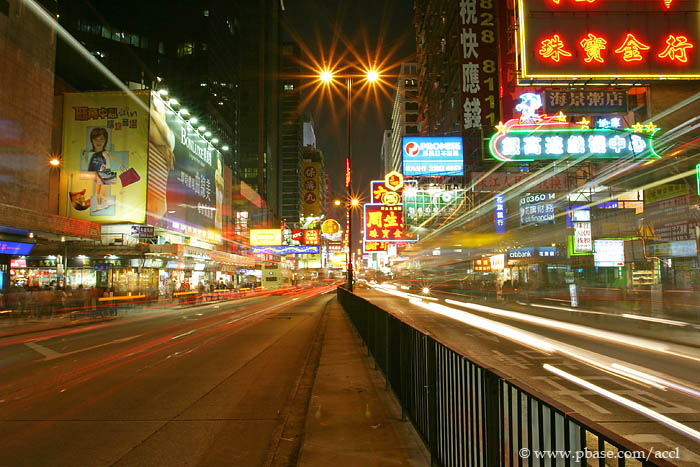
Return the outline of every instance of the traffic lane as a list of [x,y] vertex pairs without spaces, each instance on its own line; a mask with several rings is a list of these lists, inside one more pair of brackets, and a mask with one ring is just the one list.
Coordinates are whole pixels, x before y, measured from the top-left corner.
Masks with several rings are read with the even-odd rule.
[[692,429],[700,430],[699,406],[697,399],[676,392],[660,390],[609,374],[562,355],[547,353],[539,349],[522,345],[488,332],[411,304],[407,300],[377,291],[363,289],[356,292],[384,309],[389,310],[399,318],[436,338],[456,351],[482,365],[493,368],[516,382],[529,386],[594,421],[611,428],[622,436],[634,435],[641,439],[651,440],[643,446],[656,446],[667,445],[667,450],[679,447],[684,465],[698,465],[694,459],[700,460],[700,446],[691,439],[646,417],[624,407],[590,390],[585,389],[544,369],[544,364],[550,364],[683,423]]
[[43,465],[49,460],[57,465],[133,464],[150,463],[167,464],[196,463],[209,456],[223,456],[235,465],[259,465],[285,402],[303,363],[310,339],[317,327],[323,306],[331,297],[317,293],[309,299],[290,302],[265,314],[262,319],[223,324],[206,333],[194,333],[176,340],[176,345],[157,349],[93,375],[89,379],[65,388],[58,387],[27,404],[16,403],[3,407],[0,425],[0,465],[30,464]]
[[[114,320],[71,328],[52,330],[0,339],[0,381],[7,382],[15,379],[17,375],[28,368],[33,370],[35,363],[39,361],[54,360],[56,356],[63,356],[89,350],[95,350],[98,346],[110,345],[122,339],[140,338],[141,341],[171,332],[188,329],[190,325],[188,321],[208,322],[211,318],[215,323],[219,316],[244,311],[251,307],[256,307],[263,303],[281,303],[289,299],[288,297],[254,297],[190,307],[169,306],[134,312],[120,316]],[[0,383],[0,393],[4,387]]]

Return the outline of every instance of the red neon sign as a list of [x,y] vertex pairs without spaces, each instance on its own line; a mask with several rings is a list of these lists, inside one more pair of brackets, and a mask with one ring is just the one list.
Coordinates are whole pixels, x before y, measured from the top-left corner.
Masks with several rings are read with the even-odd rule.
[[671,60],[677,60],[680,62],[686,63],[688,60],[686,53],[686,49],[693,48],[693,44],[689,43],[687,37],[679,35],[675,36],[670,34],[666,41],[667,47],[662,53],[657,56],[660,58],[668,58]]
[[585,62],[589,63],[594,60],[600,63],[604,63],[601,53],[606,47],[607,42],[604,38],[596,36],[589,32],[587,36],[579,42],[586,54]]
[[628,33],[622,45],[613,52],[620,54],[623,54],[623,60],[627,62],[638,61],[642,61],[643,57],[641,53],[642,50],[649,50],[651,47],[638,40],[632,33]]
[[541,48],[539,51],[540,55],[545,58],[551,58],[554,62],[559,62],[562,56],[569,57],[573,55],[564,49],[564,45],[558,34],[554,34],[551,38],[547,39],[541,41]]

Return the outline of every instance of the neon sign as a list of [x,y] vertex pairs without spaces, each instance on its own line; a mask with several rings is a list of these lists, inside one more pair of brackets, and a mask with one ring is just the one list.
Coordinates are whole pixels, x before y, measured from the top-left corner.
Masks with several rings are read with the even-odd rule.
[[700,0],[658,0],[643,2],[636,0],[618,0],[614,2],[581,0],[518,0],[518,19],[519,29],[518,54],[521,65],[520,80],[536,81],[564,80],[568,81],[580,79],[602,81],[614,80],[621,82],[644,79],[681,79],[700,78],[700,55],[697,50],[700,43]]
[[653,146],[653,137],[659,129],[652,123],[644,125],[638,123],[628,128],[621,129],[615,128],[619,122],[615,119],[600,119],[600,128],[590,128],[590,122],[585,117],[575,123],[566,121],[565,115],[558,115],[554,117],[542,116],[536,122],[525,122],[520,119],[513,119],[497,126],[498,131],[489,139],[489,149],[492,156],[500,161],[521,161],[554,160],[568,158],[611,159],[629,158],[640,159],[660,158]]

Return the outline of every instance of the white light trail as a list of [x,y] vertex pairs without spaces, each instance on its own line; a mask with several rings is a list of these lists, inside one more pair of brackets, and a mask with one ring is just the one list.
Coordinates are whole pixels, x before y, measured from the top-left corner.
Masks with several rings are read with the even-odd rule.
[[700,443],[700,432],[640,404],[573,375],[549,364],[543,364],[544,369],[580,386],[592,391],[606,398],[654,420]]

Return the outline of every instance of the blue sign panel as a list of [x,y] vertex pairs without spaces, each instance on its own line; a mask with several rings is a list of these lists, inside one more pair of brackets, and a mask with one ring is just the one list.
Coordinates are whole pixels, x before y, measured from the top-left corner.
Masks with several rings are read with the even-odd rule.
[[540,248],[537,248],[539,257],[556,257],[558,253],[557,248],[555,247],[539,247]]
[[555,193],[537,193],[535,194],[529,194],[520,198],[520,219],[521,225],[526,225],[536,223],[540,224],[547,223],[554,223],[555,219]]
[[460,176],[464,174],[464,165],[462,137],[435,137],[405,136],[402,139],[403,157],[403,176]]
[[318,254],[320,250],[318,246],[273,246],[255,247],[255,246],[250,248],[250,253],[274,254],[276,255],[299,254]]
[[502,193],[495,193],[494,196],[495,210],[494,217],[495,229],[495,233],[500,234],[504,234],[506,230],[505,202],[505,195]]
[[23,243],[17,242],[4,241],[0,241],[0,254],[15,255],[26,255],[30,253],[34,245],[34,244]]

